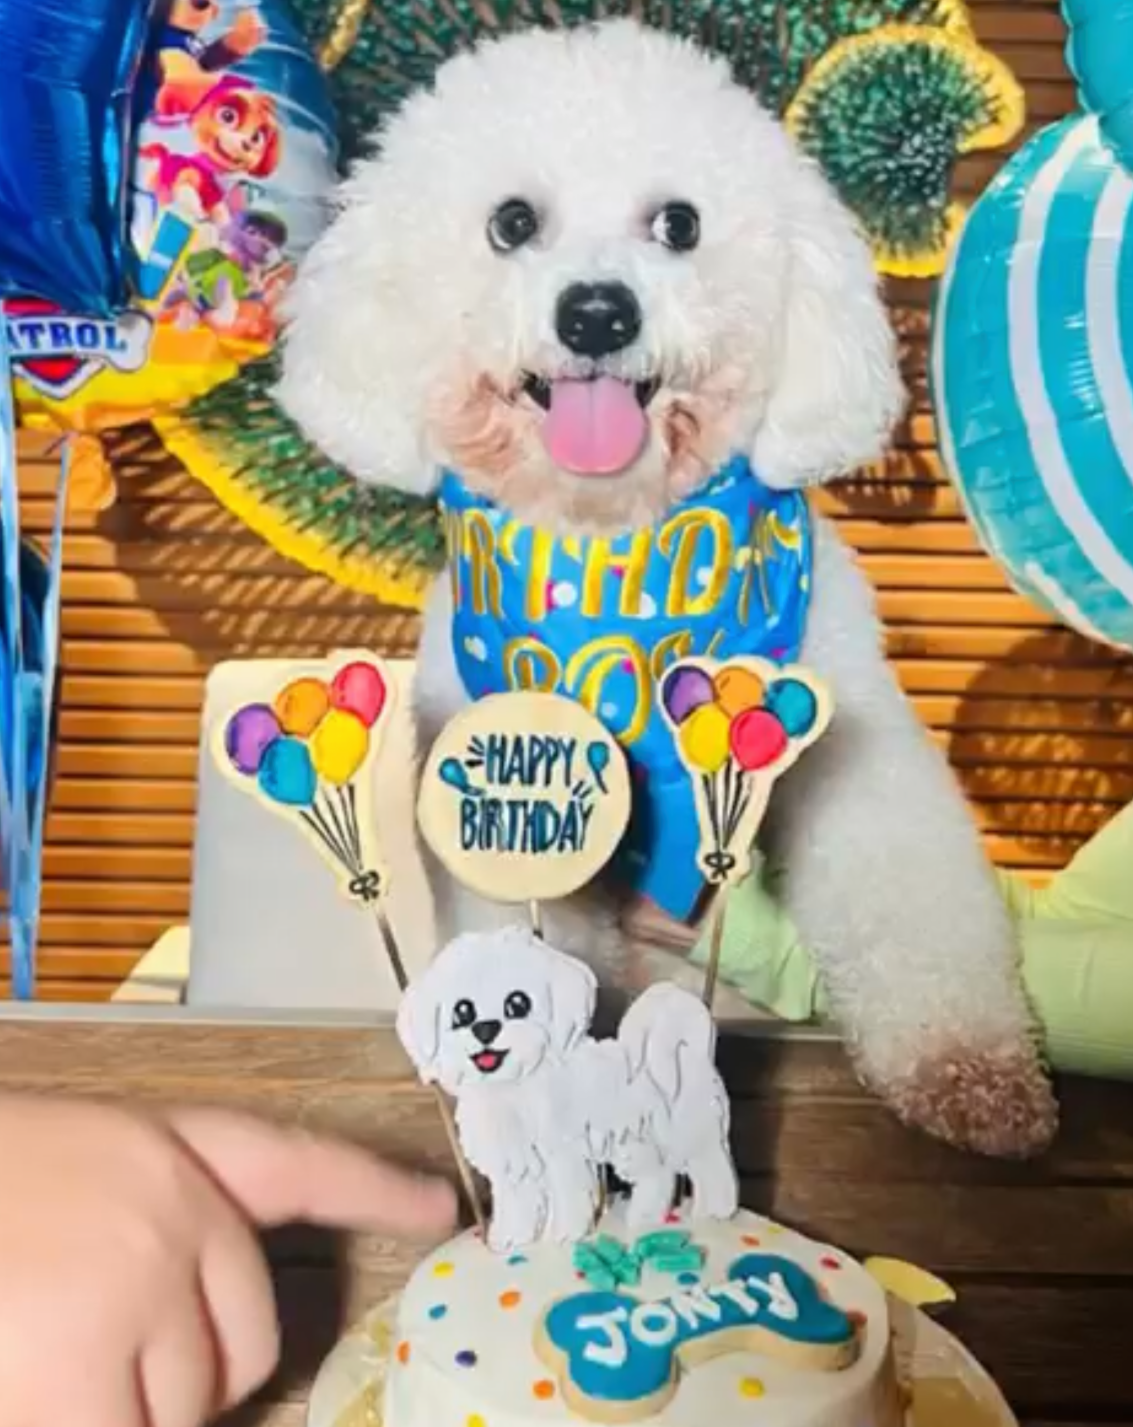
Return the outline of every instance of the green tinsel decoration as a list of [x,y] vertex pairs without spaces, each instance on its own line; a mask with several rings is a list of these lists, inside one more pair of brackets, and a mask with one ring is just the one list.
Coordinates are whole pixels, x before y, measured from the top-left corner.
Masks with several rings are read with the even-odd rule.
[[[727,58],[738,80],[780,117],[807,98],[799,123],[805,145],[825,162],[836,186],[882,241],[904,248],[938,240],[955,145],[988,100],[955,64],[924,52],[910,64],[897,53],[859,60],[808,97],[807,80],[831,50],[892,25],[920,26],[971,44],[962,0],[370,0],[352,44],[330,75],[345,166],[368,150],[377,126],[416,88],[429,84],[440,63],[488,34],[535,26],[571,26],[622,14],[684,36]],[[238,514],[281,550],[342,582],[391,602],[418,604],[428,575],[442,564],[443,545],[434,503],[361,486],[311,448],[270,398],[277,364],[271,359],[247,366],[235,379],[197,400],[180,417],[157,423],[165,443]],[[332,33],[340,7],[325,0],[291,0],[298,20],[313,48],[319,49]]]

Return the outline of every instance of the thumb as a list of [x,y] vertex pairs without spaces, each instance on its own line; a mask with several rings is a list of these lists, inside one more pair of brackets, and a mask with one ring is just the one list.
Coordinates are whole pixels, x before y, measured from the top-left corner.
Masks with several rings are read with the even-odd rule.
[[370,1230],[422,1238],[440,1238],[452,1230],[457,1215],[454,1191],[444,1179],[410,1173],[384,1162],[355,1146],[302,1131],[277,1127],[249,1116],[208,1109],[184,1109],[166,1117],[171,1130],[248,1218],[265,1228],[297,1220],[351,1230]]

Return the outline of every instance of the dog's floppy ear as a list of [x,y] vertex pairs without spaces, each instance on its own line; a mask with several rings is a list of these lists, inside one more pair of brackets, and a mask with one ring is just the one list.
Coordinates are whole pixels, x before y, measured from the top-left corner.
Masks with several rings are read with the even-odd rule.
[[402,995],[396,1019],[396,1030],[400,1041],[419,1072],[423,1083],[434,1083],[439,1077],[437,1063],[441,1037],[441,1004],[438,981],[435,971],[431,968],[413,981]]
[[338,216],[302,261],[285,304],[286,329],[277,399],[312,441],[359,480],[426,495],[437,475],[421,448],[424,408],[427,320],[413,305],[428,305],[422,274],[413,270],[412,256],[398,240],[405,226],[397,221],[399,206],[379,157],[361,164],[340,192]]
[[814,164],[800,157],[784,198],[792,205],[788,219],[791,249],[786,309],[778,376],[751,456],[756,471],[769,485],[779,488],[804,486],[847,473],[881,455],[904,405],[895,338],[882,300],[870,251],[854,220]]
[[552,1038],[556,1049],[561,1055],[568,1055],[589,1030],[595,1010],[597,979],[592,970],[583,962],[547,947],[540,947],[546,962]]

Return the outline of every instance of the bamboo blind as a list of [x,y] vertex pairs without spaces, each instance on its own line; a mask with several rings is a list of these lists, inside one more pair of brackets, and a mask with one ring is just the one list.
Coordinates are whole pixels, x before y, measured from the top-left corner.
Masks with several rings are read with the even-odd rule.
[[[313,655],[346,644],[365,644],[394,655],[412,649],[416,623],[286,562],[239,525],[142,434],[127,434],[115,446],[119,502],[102,515],[74,508],[68,521],[63,582],[63,704],[56,790],[46,841],[40,992],[50,999],[96,999],[108,994],[164,929],[188,915],[199,709],[205,675],[214,662],[231,657]],[[1040,878],[1058,866],[1133,790],[1133,666],[1054,627],[1008,588],[993,563],[981,553],[939,465],[925,384],[929,286],[897,283],[890,294],[916,407],[885,467],[823,496],[878,587],[891,656],[924,721],[950,753],[984,831],[989,852],[998,862]],[[1064,64],[1057,0],[973,0],[976,27],[1028,86],[1031,131],[1071,110],[1075,94]],[[35,537],[49,531],[55,464],[29,439],[22,471],[25,519]],[[980,156],[965,162],[962,191],[976,193],[1000,166],[1003,155]]]

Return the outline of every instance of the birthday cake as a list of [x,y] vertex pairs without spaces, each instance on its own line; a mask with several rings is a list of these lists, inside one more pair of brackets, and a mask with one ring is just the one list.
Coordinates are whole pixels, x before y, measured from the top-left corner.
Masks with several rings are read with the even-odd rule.
[[[738,1180],[729,1149],[729,1102],[715,1063],[715,1024],[704,1001],[670,984],[653,984],[626,1010],[613,1037],[591,1034],[597,986],[592,970],[517,924],[497,932],[464,934],[446,945],[405,991],[397,1017],[397,1034],[423,1079],[452,1097],[462,1153],[490,1182],[491,1218],[437,1251],[415,1271],[400,1301],[382,1419],[384,1427],[514,1427],[577,1420],[701,1427],[710,1421],[798,1427],[897,1427],[901,1420],[884,1292],[852,1259],[738,1208]],[[627,1190],[608,1204],[607,1168]]]
[[606,1213],[591,1237],[571,1247],[542,1242],[511,1254],[495,1254],[473,1230],[447,1243],[417,1267],[400,1300],[382,1412],[383,1427],[540,1427],[583,1420],[610,1423],[641,1422],[679,1427],[900,1427],[905,1414],[893,1364],[885,1293],[874,1279],[848,1256],[743,1210],[727,1221],[681,1219],[651,1233],[632,1235],[621,1204]]

